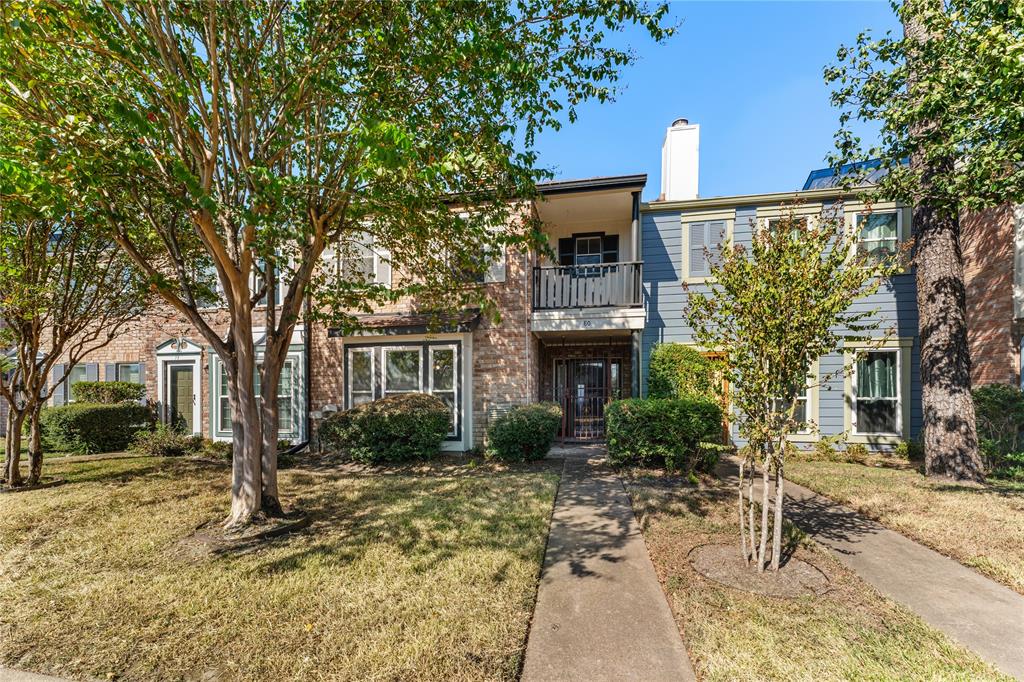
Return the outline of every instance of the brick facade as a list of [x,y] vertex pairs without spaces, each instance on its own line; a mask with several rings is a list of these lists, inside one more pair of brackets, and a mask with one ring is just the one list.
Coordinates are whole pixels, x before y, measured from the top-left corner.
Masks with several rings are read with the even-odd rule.
[[1019,385],[1019,348],[1021,329],[1014,319],[1013,291],[1014,287],[1014,252],[1015,228],[1014,213],[1011,206],[1005,205],[998,208],[966,215],[961,220],[969,341],[972,363],[972,382],[975,387],[993,383],[1004,383]]

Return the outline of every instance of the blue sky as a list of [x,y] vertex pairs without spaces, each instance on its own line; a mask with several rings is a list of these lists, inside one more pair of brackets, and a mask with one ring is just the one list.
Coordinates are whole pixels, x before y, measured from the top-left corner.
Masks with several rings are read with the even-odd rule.
[[671,5],[672,17],[682,23],[678,34],[661,46],[633,31],[622,37],[639,54],[639,62],[625,70],[622,81],[626,89],[613,104],[589,103],[581,109],[578,121],[556,132],[548,131],[537,141],[541,165],[552,169],[560,179],[647,172],[649,177],[644,199],[655,199],[660,190],[660,150],[666,127],[679,116],[701,125],[700,196],[709,196],[793,190],[801,187],[810,169],[823,167],[826,154],[831,151],[839,113],[829,104],[829,90],[822,78],[823,67],[834,62],[838,46],[853,43],[859,31],[869,28],[879,33],[900,28],[887,2],[676,2]]

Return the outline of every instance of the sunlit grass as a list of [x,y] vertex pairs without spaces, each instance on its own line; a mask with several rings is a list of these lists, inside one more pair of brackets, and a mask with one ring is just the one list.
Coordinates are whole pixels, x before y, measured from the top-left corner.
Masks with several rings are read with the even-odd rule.
[[446,465],[383,473],[294,470],[282,472],[281,487],[289,501],[310,512],[314,522],[308,531],[276,540],[254,553],[198,559],[181,550],[179,542],[201,524],[226,515],[228,467],[184,461],[123,459],[54,465],[51,470],[70,481],[58,488],[0,496],[0,660],[7,665],[82,678],[197,679],[207,673],[219,679],[514,679],[523,653],[557,478],[548,466],[496,469]]
[[725,681],[752,680],[979,680],[1004,679],[976,657],[898,605],[886,599],[811,542],[797,548],[796,556],[815,565],[829,577],[832,585],[826,594],[789,600],[766,597],[725,587],[694,572],[686,556],[693,547],[707,543],[736,543],[738,549],[735,491],[716,486],[699,488],[639,478],[627,483],[653,560],[700,679]]
[[851,507],[889,527],[969,566],[1024,595],[1024,483],[993,481],[982,487],[961,486],[929,479],[912,468],[896,468],[846,463],[813,461],[787,463],[787,474],[792,480]]

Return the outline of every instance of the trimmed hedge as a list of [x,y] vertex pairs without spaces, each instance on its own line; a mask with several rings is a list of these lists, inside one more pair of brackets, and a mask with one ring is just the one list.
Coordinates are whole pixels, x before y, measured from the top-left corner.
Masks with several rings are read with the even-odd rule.
[[654,346],[650,356],[648,385],[650,398],[717,397],[720,391],[716,383],[715,361],[707,357],[693,347],[677,343],[661,343]]
[[436,455],[450,428],[450,414],[445,404],[436,397],[419,392],[386,397],[327,417],[320,423],[319,434],[322,445],[329,451],[339,452],[361,462],[401,462],[430,458]]
[[544,458],[552,446],[562,420],[562,410],[556,402],[541,402],[532,404],[514,407],[509,412],[498,417],[488,429],[489,454],[499,459],[510,461],[530,461]]
[[605,411],[609,460],[612,464],[650,466],[689,471],[711,469],[717,461],[717,453],[714,449],[702,448],[701,443],[715,444],[721,442],[722,414],[720,406],[713,400],[706,398],[650,398],[613,401]]
[[161,422],[159,422],[154,430],[141,431],[135,434],[129,449],[132,453],[142,456],[165,457],[180,457],[197,454],[203,450],[206,441],[201,435],[189,434],[183,434]]
[[141,402],[145,395],[145,384],[117,381],[104,382],[98,381],[82,381],[75,383],[73,389],[75,398],[77,402],[112,405],[127,402]]
[[136,433],[150,429],[154,421],[152,411],[146,406],[135,403],[123,403],[115,405],[76,402],[68,405],[44,408],[41,418],[42,433],[50,449],[88,454],[124,450],[131,444]]

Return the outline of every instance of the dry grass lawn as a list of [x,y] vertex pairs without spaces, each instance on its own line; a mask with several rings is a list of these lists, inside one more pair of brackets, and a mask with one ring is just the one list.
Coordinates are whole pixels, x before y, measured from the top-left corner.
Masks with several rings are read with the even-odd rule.
[[874,590],[809,541],[797,548],[796,556],[815,565],[829,577],[832,586],[825,595],[785,600],[767,597],[725,587],[698,574],[690,566],[687,555],[693,547],[707,543],[738,543],[734,490],[717,487],[696,488],[682,484],[666,485],[664,479],[635,478],[627,483],[644,532],[645,539],[700,679],[729,681],[754,680],[1006,680],[972,654]]
[[287,500],[312,513],[313,525],[303,533],[275,540],[257,551],[195,560],[179,550],[179,542],[202,523],[226,515],[228,467],[191,461],[121,459],[49,466],[48,471],[71,481],[55,489],[0,495],[0,664],[80,678],[266,680],[422,679],[504,680],[515,679],[524,648],[558,475],[546,464],[503,469],[442,464],[382,473],[302,469],[282,471],[281,486]]
[[970,487],[929,480],[914,469],[819,461],[805,462],[787,463],[787,474],[792,480],[859,511],[884,525],[961,562],[1024,595],[1024,484],[994,481],[982,487]]

